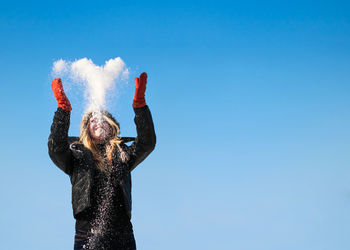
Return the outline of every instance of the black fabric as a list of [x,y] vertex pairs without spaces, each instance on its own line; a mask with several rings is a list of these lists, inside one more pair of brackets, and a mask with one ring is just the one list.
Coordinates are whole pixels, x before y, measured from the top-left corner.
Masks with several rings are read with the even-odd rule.
[[[124,197],[123,192],[119,184],[120,183],[112,183],[113,179],[112,176],[116,175],[115,171],[116,169],[112,167],[111,171],[104,172],[96,168],[94,172],[93,182],[91,192],[91,206],[82,213],[80,215],[77,219],[75,229],[85,231],[90,231],[91,228],[98,215],[99,211],[99,206],[106,200],[110,199],[111,201],[108,207],[108,218],[110,221],[109,228],[117,228],[119,224],[124,225],[129,219],[125,205]],[[105,153],[105,146],[103,145],[98,146],[102,152],[101,153],[103,156]],[[119,165],[122,164],[118,161]]]
[[128,224],[121,230],[114,231],[113,233],[104,235],[103,237],[98,239],[100,241],[96,245],[98,246],[93,246],[89,243],[89,239],[94,236],[90,233],[85,231],[76,230],[74,241],[74,250],[84,250],[88,249],[93,250],[136,250],[136,244],[132,227],[131,223]]

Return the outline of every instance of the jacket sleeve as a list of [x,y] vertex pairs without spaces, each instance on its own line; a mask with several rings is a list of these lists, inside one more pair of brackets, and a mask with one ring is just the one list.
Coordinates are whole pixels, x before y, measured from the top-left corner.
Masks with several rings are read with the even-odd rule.
[[135,116],[134,121],[136,125],[137,132],[137,136],[133,144],[129,146],[130,162],[129,166],[131,171],[139,164],[152,152],[155,147],[156,143],[156,137],[152,117],[149,109],[147,105],[141,108],[134,108]]
[[58,108],[54,115],[53,122],[51,126],[51,132],[48,141],[48,149],[49,155],[54,164],[67,174],[71,176],[73,158],[72,153],[69,147],[68,138],[68,133],[70,122],[70,111],[66,111],[61,108]]

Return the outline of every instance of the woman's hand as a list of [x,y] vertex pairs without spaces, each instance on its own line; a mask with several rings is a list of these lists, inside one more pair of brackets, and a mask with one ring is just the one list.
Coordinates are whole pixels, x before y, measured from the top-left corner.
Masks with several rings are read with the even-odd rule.
[[139,79],[137,76],[135,79],[135,92],[133,100],[133,108],[140,108],[145,106],[146,105],[145,100],[145,93],[147,81],[147,75],[144,71],[140,76]]
[[64,92],[61,80],[60,78],[57,78],[52,81],[51,85],[54,96],[56,98],[58,107],[59,107],[66,111],[70,111],[72,110],[71,105],[69,101]]

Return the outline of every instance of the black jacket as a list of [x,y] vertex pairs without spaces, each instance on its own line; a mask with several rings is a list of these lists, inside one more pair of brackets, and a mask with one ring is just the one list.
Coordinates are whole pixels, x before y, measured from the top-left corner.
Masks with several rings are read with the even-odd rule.
[[[70,112],[62,109],[58,108],[54,116],[51,128],[51,133],[48,140],[49,155],[53,162],[62,170],[69,175],[72,185],[72,203],[74,219],[81,212],[91,206],[91,187],[93,184],[93,174],[96,167],[90,150],[86,148],[80,143],[78,137],[68,137],[68,131],[70,123]],[[131,218],[132,199],[131,198],[131,176],[130,172],[152,152],[156,143],[156,138],[151,114],[147,106],[140,108],[134,108],[135,116],[135,121],[137,132],[137,137],[130,147],[122,143],[122,147],[127,150],[130,156],[130,160],[126,163],[126,170],[119,184],[123,191],[125,204],[129,218]]]

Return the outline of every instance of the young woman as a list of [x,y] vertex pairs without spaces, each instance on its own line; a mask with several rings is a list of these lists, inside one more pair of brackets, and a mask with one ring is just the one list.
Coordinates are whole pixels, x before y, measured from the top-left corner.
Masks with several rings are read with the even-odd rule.
[[135,78],[135,92],[133,103],[137,133],[135,140],[129,147],[124,143],[131,138],[119,138],[120,130],[119,124],[109,112],[103,111],[88,112],[83,117],[80,128],[80,137],[68,137],[68,131],[70,123],[70,117],[71,105],[63,90],[61,79],[54,79],[51,84],[53,92],[59,106],[55,113],[48,142],[49,154],[53,162],[70,177],[72,185],[72,200],[73,214],[76,219],[74,249],[92,249],[96,250],[107,249],[136,249],[136,245],[131,222],[131,171],[153,151],[156,143],[156,138],[151,114],[144,97],[147,80],[147,73],[142,73],[139,78]]

